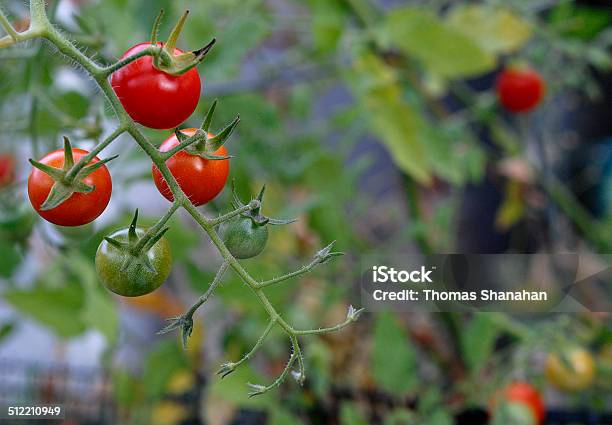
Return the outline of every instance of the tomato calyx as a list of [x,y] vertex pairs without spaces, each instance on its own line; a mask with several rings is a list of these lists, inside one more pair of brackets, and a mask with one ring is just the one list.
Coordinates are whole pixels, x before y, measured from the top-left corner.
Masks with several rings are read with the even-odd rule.
[[[199,156],[205,159],[214,160],[226,160],[234,157],[230,155],[226,155],[220,156],[215,154],[227,141],[240,121],[240,117],[238,116],[218,134],[214,135],[210,133],[210,128],[212,120],[218,102],[215,98],[206,115],[201,128],[195,130],[193,134],[189,136],[182,132],[182,130],[176,129],[175,134],[179,142],[176,150],[185,150],[188,154]],[[171,157],[175,152],[170,152],[166,154]]]
[[120,270],[124,272],[133,264],[141,266],[151,273],[156,273],[155,267],[151,263],[147,254],[150,249],[162,238],[169,228],[167,227],[161,229],[153,232],[147,232],[141,237],[137,236],[137,231],[138,209],[137,209],[128,230],[128,236],[127,241],[123,241],[107,236],[103,238],[111,245],[127,254]]
[[[255,227],[266,226],[267,224],[274,225],[284,225],[292,223],[296,221],[296,219],[277,219],[271,218],[262,214],[261,210],[263,203],[263,198],[266,186],[264,185],[255,200],[259,201],[258,205],[254,208],[241,213],[240,216],[250,219]],[[246,204],[242,203],[235,190],[235,185],[232,181],[232,206],[236,209],[240,209],[246,207]]]
[[[177,76],[183,74],[198,65],[212,48],[217,41],[214,37],[208,44],[197,50],[175,54],[176,43],[185,23],[190,10],[186,10],[172,30],[167,41],[161,45],[161,47],[157,53],[153,55],[153,66],[161,71],[170,75]],[[157,17],[152,30],[151,39],[151,43],[154,47],[158,45],[158,32],[160,23],[164,13],[163,8]]]
[[83,179],[102,167],[110,161],[118,157],[117,155],[83,166],[73,178],[69,175],[75,165],[73,155],[72,147],[68,138],[64,136],[64,163],[62,168],[53,167],[31,159],[28,160],[32,165],[53,179],[54,183],[47,197],[39,209],[42,211],[50,210],[57,207],[69,198],[75,193],[91,193],[96,187],[84,183]]

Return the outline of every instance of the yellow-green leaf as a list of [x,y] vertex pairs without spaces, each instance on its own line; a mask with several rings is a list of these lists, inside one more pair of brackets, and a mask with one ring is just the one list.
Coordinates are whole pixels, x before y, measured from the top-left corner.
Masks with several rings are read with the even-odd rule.
[[491,70],[495,67],[496,61],[495,56],[481,47],[481,45],[452,26],[443,21],[434,14],[420,8],[412,7],[396,8],[387,15],[385,29],[381,35],[383,44],[390,43],[400,49],[406,55],[420,61],[427,71],[442,77],[451,78],[474,76]]
[[532,28],[529,23],[506,8],[480,4],[463,4],[456,7],[449,13],[447,21],[450,26],[470,38],[484,49],[493,53],[510,53],[519,49],[528,41],[532,33]]
[[418,113],[403,100],[401,91],[395,72],[370,51],[364,51],[359,53],[354,62],[353,67],[347,74],[349,84],[358,98],[367,115],[372,132],[382,141],[390,152],[395,163],[398,167],[422,184],[428,184],[432,178],[424,145],[425,141],[422,136],[422,121]]

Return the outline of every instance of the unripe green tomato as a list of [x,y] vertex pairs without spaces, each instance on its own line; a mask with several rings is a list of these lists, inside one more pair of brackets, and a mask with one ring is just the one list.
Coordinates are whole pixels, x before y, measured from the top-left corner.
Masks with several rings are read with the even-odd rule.
[[260,254],[265,247],[268,237],[268,230],[266,225],[256,225],[253,220],[247,217],[237,217],[221,225],[219,231],[220,236],[234,257],[240,259],[246,259],[254,257]]
[[[95,264],[97,273],[101,281],[108,289],[117,294],[128,297],[134,297],[144,295],[152,292],[164,283],[170,273],[172,260],[170,248],[166,239],[162,237],[146,254],[155,272],[149,270],[137,261],[132,261],[125,271],[121,269],[127,257],[131,255],[127,252],[114,246],[105,240],[99,245],[96,255]],[[120,242],[128,242],[128,229],[121,229],[109,236]],[[144,235],[145,230],[141,228],[136,228],[136,233],[139,238]]]
[[19,241],[27,239],[32,230],[37,217],[30,206],[23,202],[18,204],[18,205],[0,209],[0,236],[13,241]]

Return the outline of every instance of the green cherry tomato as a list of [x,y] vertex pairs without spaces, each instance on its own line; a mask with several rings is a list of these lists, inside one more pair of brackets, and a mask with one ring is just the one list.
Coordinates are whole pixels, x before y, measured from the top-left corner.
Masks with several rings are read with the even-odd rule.
[[[148,250],[146,255],[152,268],[147,267],[128,252],[113,245],[106,240],[102,241],[96,253],[95,264],[97,273],[101,281],[108,289],[117,294],[128,297],[134,297],[144,295],[152,292],[164,283],[170,273],[172,260],[169,244],[163,237]],[[128,242],[128,229],[124,228],[113,233],[110,237],[120,242]],[[136,234],[140,239],[146,231],[141,228],[136,228]],[[129,261],[127,268],[125,268],[125,261]]]
[[268,228],[264,225],[258,225],[250,218],[240,216],[220,225],[219,234],[229,250],[235,258],[242,259],[246,259],[254,257],[261,253],[265,247],[268,237]]

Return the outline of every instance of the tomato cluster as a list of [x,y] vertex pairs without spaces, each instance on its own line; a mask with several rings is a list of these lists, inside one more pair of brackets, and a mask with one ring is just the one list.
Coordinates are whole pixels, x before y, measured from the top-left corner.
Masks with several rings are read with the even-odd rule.
[[[202,58],[202,48],[197,55],[173,47],[176,35],[171,43],[140,43],[127,50],[121,59],[126,59],[152,46],[159,47],[159,55],[165,54],[180,65],[187,59],[193,60],[193,64],[173,73],[157,66],[155,54],[142,56],[117,70],[111,75],[111,85],[126,111],[134,121],[153,129],[171,129],[181,125],[194,111],[199,101],[201,86],[200,77],[194,65]],[[111,198],[112,188],[111,176],[105,162],[81,149],[73,149],[66,138],[64,148],[50,152],[38,161],[31,161],[33,166],[28,181],[28,193],[31,204],[38,214],[46,220],[60,226],[76,227],[91,223],[105,210]],[[135,225],[136,217],[131,227],[119,230],[108,237],[100,244],[96,256],[96,269],[102,283],[113,292],[128,297],[144,295],[157,289],[168,277],[171,265],[169,244],[162,236],[165,230],[151,233]],[[185,129],[170,136],[158,149],[162,155],[193,135],[199,138],[166,159],[166,165],[188,200],[196,206],[202,205],[212,200],[224,189],[229,173],[229,158],[223,143],[234,127],[229,127],[218,137],[198,129]],[[170,201],[174,201],[173,193],[158,167],[152,164],[152,177],[160,193]],[[0,185],[10,184],[14,177],[14,164],[11,157],[1,156],[0,161]],[[81,166],[79,162],[87,155],[89,162]],[[81,171],[73,167],[78,163]]]

